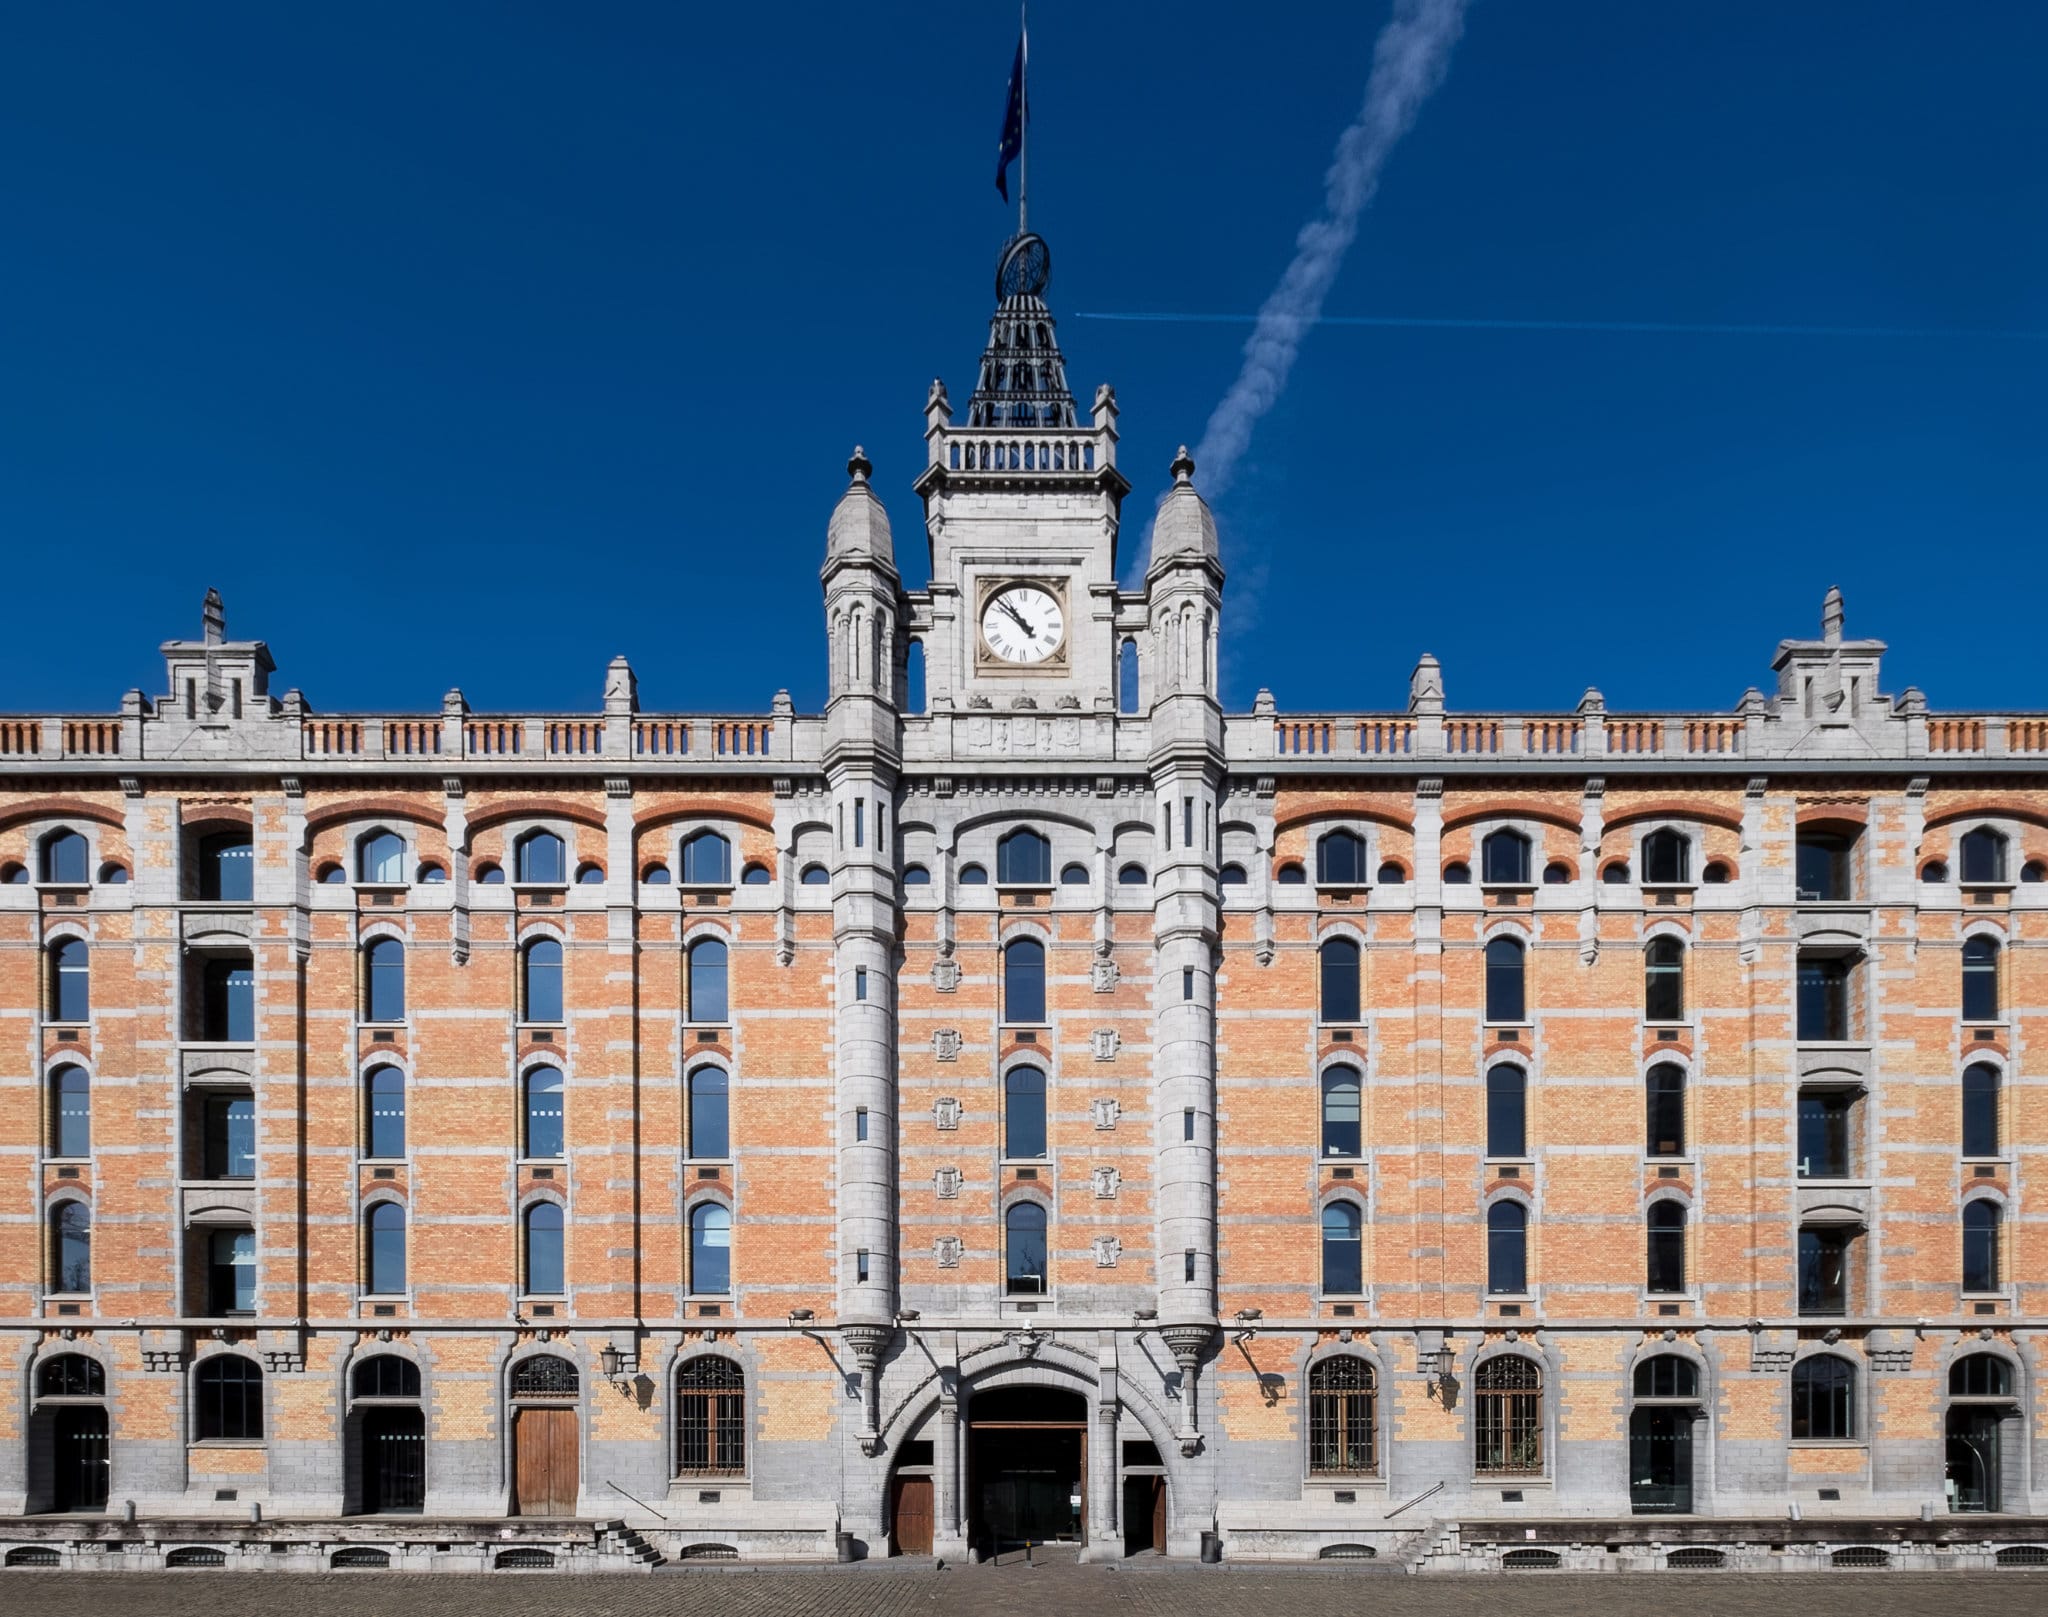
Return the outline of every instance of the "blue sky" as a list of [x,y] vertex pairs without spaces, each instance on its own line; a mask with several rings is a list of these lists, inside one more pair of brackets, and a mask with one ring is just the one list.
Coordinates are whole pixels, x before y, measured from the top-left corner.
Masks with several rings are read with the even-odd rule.
[[[0,709],[97,711],[162,680],[157,641],[196,632],[203,588],[223,588],[234,633],[260,636],[320,710],[428,710],[455,683],[482,709],[594,709],[608,657],[628,653],[650,709],[759,711],[779,684],[814,709],[825,676],[816,569],[850,445],[867,445],[912,585],[924,564],[911,483],[930,377],[965,399],[984,336],[995,253],[1012,225],[989,175],[1016,20],[1007,6],[106,5],[16,8],[0,73],[0,550],[11,608],[0,650]],[[1590,682],[1618,709],[1731,705],[1840,583],[1852,631],[1889,639],[1888,684],[1919,684],[1937,708],[2048,709],[2048,659],[2009,602],[2034,596],[2048,512],[2048,340],[1996,335],[1857,337],[1328,326],[1316,331],[1220,509],[1228,562],[1226,697],[1243,707],[1262,684],[1293,709],[1399,708],[1418,652],[1440,656],[1453,709],[1569,707]],[[2048,6],[1477,0],[1446,80],[1393,158],[1327,308],[1340,315],[2048,332]],[[1175,444],[1194,441],[1236,370],[1244,327],[1084,320],[1082,311],[1254,312],[1280,273],[1361,93],[1386,4],[1038,2],[1033,11],[1033,221],[1054,247],[1053,302],[1077,395],[1112,380],[1123,408],[1128,545],[1142,541]]]

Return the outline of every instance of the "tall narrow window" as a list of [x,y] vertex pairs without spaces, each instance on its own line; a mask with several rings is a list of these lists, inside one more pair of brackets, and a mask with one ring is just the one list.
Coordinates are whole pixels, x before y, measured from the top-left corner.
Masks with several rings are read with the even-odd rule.
[[1962,950],[1962,1018],[1971,1021],[1994,1021],[1999,1015],[1999,945],[1994,939],[1979,935],[1966,939]]
[[1005,1212],[1005,1292],[1010,1295],[1040,1295],[1047,1291],[1047,1217],[1045,1208],[1032,1201],[1017,1201]]
[[733,1361],[709,1354],[686,1360],[677,1370],[678,1473],[692,1475],[716,1474],[739,1475],[745,1471],[745,1417],[743,1372]]
[[1358,1069],[1341,1064],[1326,1071],[1321,1080],[1322,1130],[1322,1154],[1327,1158],[1357,1158],[1361,1152],[1362,1089]]
[[1362,1218],[1357,1205],[1338,1200],[1327,1205],[1322,1211],[1322,1290],[1325,1295],[1351,1296],[1362,1292]]
[[1487,1156],[1492,1159],[1521,1160],[1527,1156],[1526,1123],[1526,1075],[1521,1067],[1503,1063],[1489,1069],[1486,1076],[1486,1128]]
[[87,838],[75,832],[61,829],[44,839],[41,850],[41,880],[46,883],[60,885],[85,885],[88,881],[90,854]]
[[1962,1154],[1973,1157],[1994,1157],[2000,1154],[1999,1104],[2000,1080],[1997,1069],[1985,1063],[1976,1063],[1967,1068],[1962,1078]]
[[565,1134],[565,1089],[563,1076],[558,1069],[543,1066],[535,1068],[526,1075],[524,1086],[524,1154],[529,1158],[558,1158],[564,1156]]
[[366,1215],[365,1228],[368,1292],[377,1295],[402,1295],[406,1289],[406,1235],[404,1210],[397,1202],[381,1201],[372,1206]]
[[227,1091],[205,1095],[203,1108],[202,1177],[208,1180],[238,1180],[254,1178],[257,1164],[255,1099],[248,1091]]
[[519,839],[515,847],[515,880],[521,883],[540,885],[561,885],[566,883],[567,873],[566,845],[561,837],[551,832],[542,830],[529,832]]
[[700,1202],[690,1214],[691,1252],[690,1290],[695,1294],[723,1295],[730,1293],[731,1215],[725,1205],[715,1202]]
[[1318,839],[1316,851],[1318,885],[1341,887],[1362,886],[1366,881],[1366,844],[1363,838],[1350,831],[1340,830],[1327,833]]
[[1311,1366],[1309,1377],[1309,1470],[1314,1475],[1372,1475],[1377,1472],[1375,1374],[1371,1363],[1354,1356],[1344,1355],[1325,1359]]
[[1480,1364],[1474,1376],[1475,1471],[1488,1475],[1539,1475],[1543,1468],[1542,1374],[1539,1364],[1523,1355],[1500,1354]]
[[1043,1023],[1046,1019],[1045,958],[1043,945],[1034,938],[1021,937],[1012,940],[1003,949],[1004,983],[1003,1003],[1005,1022],[1013,1025]]
[[561,943],[554,938],[542,936],[529,941],[522,952],[522,1019],[528,1023],[560,1023],[563,1019],[563,952]]
[[1522,1023],[1526,1017],[1525,972],[1525,950],[1517,939],[1503,935],[1488,940],[1485,951],[1485,1015],[1488,1022],[1496,1025]]
[[563,1209],[553,1201],[539,1201],[530,1206],[524,1215],[525,1249],[524,1291],[530,1295],[552,1296],[565,1294],[565,1250]]
[[90,1078],[83,1067],[68,1064],[55,1068],[50,1076],[52,1125],[51,1129],[52,1155],[69,1158],[85,1158],[91,1154],[91,1121]]
[[726,1071],[717,1067],[705,1066],[694,1069],[689,1076],[689,1153],[692,1158],[717,1161],[729,1158],[730,1149],[729,1078]]
[[729,886],[731,882],[731,845],[728,839],[714,831],[700,830],[684,840],[681,850],[683,884],[697,886]]
[[2007,840],[2004,835],[1988,827],[1978,827],[1965,834],[1960,841],[1960,880],[1963,885],[1998,885],[2006,882]]
[[1850,861],[1853,843],[1845,837],[1816,831],[1799,833],[1796,844],[1796,883],[1798,899],[1803,902],[1848,902],[1851,896]]
[[403,839],[390,831],[379,831],[363,837],[358,849],[357,880],[366,884],[401,884],[405,883],[406,851]]
[[208,1238],[207,1311],[215,1317],[253,1313],[256,1305],[256,1253],[255,1236],[252,1230],[213,1230]]
[[368,1154],[373,1157],[398,1159],[406,1156],[406,1096],[404,1075],[397,1067],[381,1066],[370,1071],[366,1079],[368,1114]]
[[83,938],[60,939],[50,950],[51,974],[51,1021],[82,1024],[90,1018],[90,974],[88,945]]
[[1326,939],[1319,947],[1321,1004],[1321,1020],[1327,1024],[1357,1023],[1361,1018],[1360,948],[1351,938],[1338,936]]
[[201,970],[201,1012],[200,1039],[212,1042],[247,1043],[255,1041],[255,976],[253,962],[246,957],[217,956],[204,959]]
[[999,841],[997,851],[997,877],[999,884],[1041,886],[1052,884],[1052,853],[1049,839],[1037,831],[1026,828],[1013,831]]
[[1797,1127],[1798,1167],[1800,1178],[1838,1179],[1852,1176],[1855,1113],[1859,1090],[1817,1087],[1804,1089],[1799,1094]]
[[1645,949],[1645,1016],[1649,1022],[1680,1022],[1685,1014],[1684,973],[1684,946],[1676,937],[1665,936],[1652,939]]
[[405,952],[403,943],[397,938],[385,937],[374,940],[366,950],[366,1020],[373,1023],[401,1023],[406,1016],[405,984]]
[[198,897],[203,901],[250,903],[253,898],[253,842],[248,833],[238,831],[206,836],[198,844]]
[[1646,1155],[1677,1157],[1685,1155],[1685,1075],[1683,1069],[1672,1063],[1663,1063],[1652,1068],[1646,1078]]
[[1021,1066],[1010,1069],[1005,1076],[1004,1155],[1007,1160],[1028,1160],[1044,1158],[1047,1145],[1047,1110],[1045,1073],[1034,1067]]
[[1661,1294],[1676,1294],[1685,1292],[1685,1254],[1686,1210],[1682,1204],[1668,1199],[1652,1203],[1647,1214],[1647,1292]]
[[1653,831],[1644,838],[1642,846],[1643,882],[1649,885],[1684,885],[1690,883],[1690,839],[1678,831],[1665,828]]
[[1849,1440],[1855,1437],[1855,1372],[1850,1362],[1833,1354],[1818,1354],[1796,1361],[1791,1372],[1791,1435],[1794,1440]]
[[240,1354],[220,1352],[201,1361],[194,1375],[195,1413],[194,1433],[200,1441],[260,1441],[264,1436],[262,1371],[256,1362]]
[[728,951],[725,943],[716,937],[704,937],[691,944],[688,955],[689,1017],[693,1024],[723,1024],[729,1020],[728,974]]
[[1855,1232],[1852,1227],[1833,1225],[1802,1226],[1798,1241],[1798,1313],[1811,1316],[1839,1316],[1847,1313],[1849,1302],[1849,1261]]
[[1526,885],[1530,882],[1531,844],[1528,837],[1512,830],[1498,830],[1485,837],[1481,847],[1482,883],[1488,885]]
[[68,1200],[57,1204],[52,1214],[53,1291],[67,1294],[89,1294],[92,1288],[91,1263],[91,1214],[86,1202]]
[[1849,962],[1841,957],[1801,955],[1798,962],[1797,997],[1797,1038],[1803,1042],[1841,1041],[1848,1039],[1849,1003]]
[[1139,710],[1139,655],[1135,641],[1126,638],[1120,647],[1118,687],[1119,694],[1118,711],[1123,714],[1136,714]]
[[1489,1294],[1521,1295],[1527,1292],[1527,1211],[1521,1203],[1509,1200],[1495,1201],[1487,1210],[1487,1290]]
[[1966,1203],[1962,1216],[1963,1261],[1962,1266],[1962,1289],[1967,1292],[1988,1293],[1998,1291],[2000,1283],[1999,1249],[2000,1211],[1996,1204],[1984,1198]]

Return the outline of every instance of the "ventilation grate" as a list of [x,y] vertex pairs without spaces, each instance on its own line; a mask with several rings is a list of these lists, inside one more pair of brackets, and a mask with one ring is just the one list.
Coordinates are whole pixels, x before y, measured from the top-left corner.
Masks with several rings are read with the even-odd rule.
[[368,1546],[349,1546],[336,1551],[331,1558],[330,1565],[338,1569],[361,1568],[385,1569],[391,1565],[388,1551]]
[[684,1547],[677,1559],[687,1561],[737,1561],[739,1557],[735,1546],[716,1543],[700,1543]]
[[1502,1558],[1502,1565],[1505,1570],[1539,1570],[1556,1569],[1561,1566],[1561,1558],[1558,1552],[1537,1548],[1519,1548],[1505,1552]]
[[1352,1543],[1326,1545],[1319,1553],[1319,1560],[1370,1560],[1376,1558],[1377,1551],[1372,1545]]
[[1842,1548],[1832,1553],[1831,1561],[1833,1566],[1839,1568],[1881,1568],[1889,1565],[1889,1553],[1878,1546],[1861,1545]]
[[2048,1566],[2048,1546],[2029,1544],[2008,1546],[2000,1549],[1996,1555],[1996,1564],[2001,1567],[2037,1567]]
[[225,1567],[227,1554],[221,1548],[198,1546],[189,1546],[172,1550],[167,1554],[165,1563],[168,1568],[184,1568]]
[[527,1570],[552,1569],[556,1564],[555,1554],[549,1550],[533,1547],[518,1547],[499,1552],[494,1561],[495,1568],[506,1570]]
[[1720,1569],[1726,1566],[1726,1553],[1718,1548],[1706,1547],[1685,1547],[1670,1552],[1666,1559],[1667,1567],[1674,1570],[1699,1569]]
[[24,1545],[9,1549],[6,1553],[4,1563],[8,1567],[54,1567],[60,1564],[60,1553],[53,1547],[45,1545]]

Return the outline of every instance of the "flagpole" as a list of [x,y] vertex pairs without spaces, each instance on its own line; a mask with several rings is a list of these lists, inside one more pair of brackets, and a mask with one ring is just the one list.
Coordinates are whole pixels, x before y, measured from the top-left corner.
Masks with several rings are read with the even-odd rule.
[[1028,5],[1025,0],[1020,0],[1020,39],[1023,71],[1020,76],[1019,227],[1020,236],[1028,232]]

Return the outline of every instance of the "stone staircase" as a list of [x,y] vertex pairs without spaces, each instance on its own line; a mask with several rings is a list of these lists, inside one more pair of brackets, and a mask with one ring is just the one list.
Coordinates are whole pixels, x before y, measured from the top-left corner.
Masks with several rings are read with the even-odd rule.
[[626,1559],[638,1566],[650,1570],[665,1564],[666,1558],[649,1544],[641,1535],[622,1521],[613,1520],[598,1523],[600,1551],[609,1557]]

